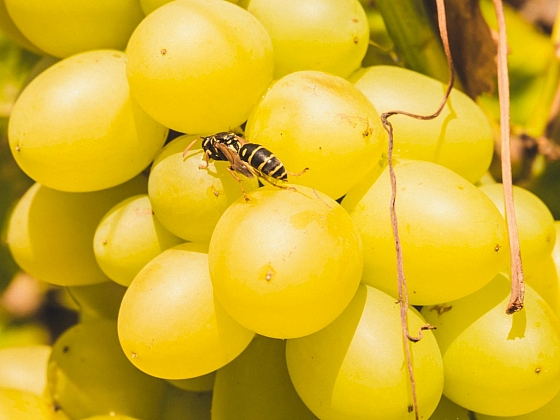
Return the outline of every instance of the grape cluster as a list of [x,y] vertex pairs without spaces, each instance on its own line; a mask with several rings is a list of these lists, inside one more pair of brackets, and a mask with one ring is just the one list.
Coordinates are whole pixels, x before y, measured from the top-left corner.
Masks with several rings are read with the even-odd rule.
[[[545,205],[531,192],[516,186],[514,193],[527,286],[525,308],[512,316],[504,314],[509,292],[509,249],[501,185],[485,178],[493,153],[493,130],[484,112],[466,94],[453,90],[440,116],[427,122],[393,115],[397,214],[409,300],[408,329],[413,336],[428,323],[438,329],[424,331],[417,343],[402,337],[394,237],[389,212],[392,191],[387,163],[387,138],[379,114],[394,110],[429,115],[443,98],[444,84],[402,67],[381,65],[361,67],[369,41],[368,18],[359,0],[217,0],[54,2],[4,0],[14,28],[35,50],[57,58],[27,85],[15,103],[9,124],[9,146],[20,168],[35,181],[13,210],[6,235],[10,251],[22,270],[43,281],[66,288],[80,307],[80,322],[63,333],[51,347],[0,350],[0,417],[72,420],[275,419],[369,420],[434,419],[510,416],[520,419],[546,419],[560,403],[560,282],[560,248],[555,248],[558,225]],[[284,164],[290,180],[265,186],[236,172],[235,161],[206,159],[200,138],[229,130],[242,133],[245,141],[263,145]],[[410,351],[415,387],[412,392],[405,348]],[[298,177],[289,174],[309,169]]]

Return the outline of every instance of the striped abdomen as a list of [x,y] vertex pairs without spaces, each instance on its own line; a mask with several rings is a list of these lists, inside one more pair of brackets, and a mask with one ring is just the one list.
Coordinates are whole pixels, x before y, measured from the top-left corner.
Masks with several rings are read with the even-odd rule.
[[288,181],[287,173],[282,163],[272,152],[260,145],[253,143],[246,143],[239,149],[239,155],[241,159],[262,174],[279,180]]

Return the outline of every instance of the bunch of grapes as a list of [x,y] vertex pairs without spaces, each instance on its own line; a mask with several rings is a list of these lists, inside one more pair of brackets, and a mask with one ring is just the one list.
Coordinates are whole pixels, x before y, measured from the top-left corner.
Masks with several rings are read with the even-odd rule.
[[[557,227],[548,208],[531,192],[516,186],[514,193],[527,286],[525,309],[511,316],[504,313],[509,294],[509,248],[501,185],[487,178],[495,137],[486,114],[467,96],[454,88],[438,118],[427,121],[393,115],[396,207],[409,302],[406,331],[420,340],[407,340],[401,325],[395,244],[389,210],[392,192],[387,157],[388,139],[379,115],[396,110],[429,115],[441,101],[446,85],[400,66],[362,66],[370,35],[367,16],[359,0],[217,0],[54,2],[4,0],[14,34],[34,50],[56,58],[28,83],[14,105],[9,124],[9,146],[19,167],[35,181],[13,210],[6,235],[10,251],[22,270],[42,281],[66,288],[80,306],[80,320],[50,346],[0,350],[0,418],[99,420],[247,419],[398,420],[515,416],[519,419],[548,419],[560,402],[560,298],[560,250],[555,249]],[[260,154],[243,155],[245,145],[255,145]],[[233,143],[220,143],[224,133],[235,133]],[[284,168],[288,181],[276,175]]]

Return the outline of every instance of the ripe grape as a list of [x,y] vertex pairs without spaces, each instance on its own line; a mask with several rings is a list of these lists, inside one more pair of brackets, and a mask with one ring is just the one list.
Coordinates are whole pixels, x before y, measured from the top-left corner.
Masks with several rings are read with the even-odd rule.
[[523,310],[511,315],[506,314],[505,309],[509,300],[510,281],[501,273],[485,287],[466,297],[443,305],[425,306],[421,311],[428,322],[437,328],[434,333],[442,353],[445,377],[443,394],[456,403],[475,412],[498,416],[509,416],[520,415],[538,409],[550,401],[560,390],[560,322],[546,303],[530,286],[525,285],[525,304]]
[[52,418],[52,410],[41,397],[28,391],[18,389],[0,388],[0,418],[8,420],[44,420]]
[[246,9],[257,17],[271,36],[274,50],[275,69],[274,76],[278,79],[289,73],[301,70],[317,70],[331,73],[345,78],[359,68],[368,46],[369,30],[365,12],[358,0],[286,0],[282,1],[270,0],[251,0]]
[[506,417],[498,416],[490,416],[478,413],[476,415],[476,420],[551,420],[557,418],[558,414],[560,411],[560,393],[558,393],[551,401],[542,407],[534,411],[524,414],[517,416],[510,416]]
[[[493,148],[493,132],[486,116],[476,103],[463,93],[454,89],[441,113],[437,118],[429,120],[418,120],[402,115],[392,115],[390,120],[394,130],[394,157],[432,161],[448,168],[472,182],[478,181],[488,169],[492,158]],[[411,70],[395,66],[373,66],[357,71],[350,79],[360,91],[364,93],[373,104],[379,113],[399,110],[421,115],[428,115],[436,111],[443,98],[446,88],[441,82]]]
[[[184,158],[183,151],[197,136],[184,135],[175,139],[164,147],[156,157],[152,166],[148,183],[148,194],[156,217],[168,231],[185,240],[208,243],[214,228],[220,217],[229,205],[242,195],[239,183],[233,178],[227,169],[229,162],[223,162],[211,161],[207,169],[200,169],[198,165],[205,164],[202,158],[203,152],[200,147],[193,147]],[[242,181],[246,192],[258,187],[258,181],[254,178]]]
[[105,274],[114,281],[124,286],[128,286],[143,266],[166,249],[183,242],[183,241],[166,230],[154,216],[151,204],[147,194],[142,194],[125,199],[111,209],[103,218],[97,228],[93,239],[94,253],[98,264]]
[[32,346],[25,346],[9,347],[0,349],[0,388],[11,388],[29,392],[39,396],[43,395],[46,385],[46,377],[47,363],[51,353],[51,346],[45,345],[34,345]]
[[[479,289],[489,282],[505,266],[507,255],[504,247],[507,241],[505,223],[497,208],[488,197],[472,184],[447,168],[431,162],[401,160],[394,167],[397,183],[396,210],[409,298],[412,305],[436,304],[460,298]],[[391,195],[391,185],[387,166],[379,177],[372,176],[347,194],[341,204],[349,211],[361,235],[364,247],[364,271],[362,281],[395,297],[398,293],[395,245],[389,210]]]
[[0,0],[0,31],[16,44],[21,47],[26,49],[38,55],[44,54],[43,52],[29,41],[21,32],[15,24],[9,14],[6,8],[5,0]]
[[131,283],[122,301],[118,319],[119,339],[124,352],[133,365],[150,375],[167,379],[177,379],[192,378],[207,374],[225,365],[241,353],[250,342],[254,334],[233,320],[214,297],[208,270],[207,244],[187,243],[166,250],[145,266]]
[[212,404],[212,420],[262,419],[273,420],[283,420],[287,419],[308,420],[317,419],[304,404],[296,392],[290,378],[286,364],[285,350],[286,346],[286,341],[256,335],[249,346],[234,360],[217,371]]
[[144,177],[137,177],[126,183],[106,190],[84,193],[73,193],[57,191],[36,183],[25,194],[16,206],[10,218],[7,235],[7,240],[12,256],[21,268],[39,280],[58,285],[84,285],[104,282],[110,280],[99,267],[95,259],[93,248],[93,239],[96,228],[104,214],[113,206],[128,196],[146,192],[146,182]]
[[247,11],[226,1],[216,0],[178,0],[164,5],[151,13],[140,23],[130,38],[127,48],[127,73],[133,95],[148,114],[165,126],[184,133],[210,134],[231,129],[243,123],[272,80],[273,70],[273,56],[272,45],[269,35],[257,19]]
[[98,49],[124,49],[128,39],[134,29],[143,18],[143,14],[137,0],[103,0],[75,2],[71,0],[60,0],[44,2],[39,0],[4,0],[10,16],[20,31],[35,45],[41,50],[50,55],[57,57],[65,57],[86,51]]
[[211,238],[208,257],[211,277],[216,297],[235,320],[256,333],[273,338],[290,338],[304,336],[325,327],[341,313],[352,298],[360,281],[362,269],[362,247],[358,232],[348,215],[340,205],[324,194],[307,187],[290,185],[298,191],[268,186],[248,193],[248,203],[242,198],[232,204],[221,217]]
[[335,199],[342,197],[346,192],[376,166],[386,148],[386,134],[381,125],[379,117],[374,107],[360,91],[347,81],[337,76],[317,71],[300,71],[285,76],[273,85],[249,117],[246,127],[246,136],[249,141],[261,144],[271,150],[281,160],[288,171],[299,172],[305,168],[310,169],[296,180],[293,176],[290,181],[317,189]]
[[[399,315],[399,304],[390,296],[369,286],[361,284],[351,303],[337,319],[325,328],[311,335],[286,341],[286,356],[289,374],[300,397],[316,416],[323,420],[389,420],[414,419],[414,413],[410,411],[411,403],[409,379]],[[441,396],[443,384],[443,370],[441,356],[433,334],[429,331],[424,331],[422,339],[415,343],[406,343],[411,349],[420,418],[428,418],[435,409]],[[413,308],[408,311],[409,329],[413,336],[426,323]]]
[[105,189],[122,183],[139,174],[152,160],[165,141],[167,129],[150,118],[130,96],[126,73],[126,57],[124,53],[112,50],[100,50],[75,55],[53,65],[33,79],[21,94],[14,105],[9,122],[9,140],[11,151],[20,168],[36,181],[53,189],[71,192],[84,192]]

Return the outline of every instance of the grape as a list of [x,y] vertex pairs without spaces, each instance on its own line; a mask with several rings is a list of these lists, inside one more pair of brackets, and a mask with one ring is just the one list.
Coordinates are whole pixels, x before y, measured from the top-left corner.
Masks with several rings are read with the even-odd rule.
[[310,334],[326,326],[338,316],[350,301],[358,286],[362,270],[362,246],[357,230],[349,217],[339,204],[322,193],[303,186],[297,186],[297,192],[270,186],[250,192],[248,202],[240,199],[229,207],[218,222],[211,239],[208,257],[211,277],[216,297],[235,320],[256,333],[274,338],[292,338]]
[[85,419],[80,419],[83,420],[139,420],[141,419],[130,417],[131,416],[119,415],[113,415],[107,414],[109,415],[99,415],[88,417]]
[[315,188],[335,199],[342,197],[347,191],[377,165],[386,146],[385,133],[381,125],[379,116],[372,105],[363,94],[350,83],[340,77],[317,71],[301,71],[287,75],[275,83],[249,117],[246,127],[246,136],[249,141],[261,144],[271,150],[281,160],[288,171],[298,172],[308,167],[309,171],[292,182]]
[[359,68],[368,46],[369,30],[365,12],[358,0],[287,0],[283,1],[271,0],[250,0],[247,10],[256,16],[270,34],[274,48],[275,70],[274,75],[276,79],[295,71],[304,70],[316,70],[328,72],[345,78]]
[[[322,420],[373,420],[414,419],[414,413],[410,411],[411,403],[409,379],[399,316],[399,306],[392,297],[372,287],[362,284],[351,302],[342,314],[331,324],[312,335],[287,341],[286,350],[287,364],[290,376],[298,393],[307,406]],[[422,340],[415,343],[408,343],[412,353],[418,405],[420,418],[428,418],[435,409],[441,396],[443,381],[442,359],[433,335],[430,331],[424,331]],[[408,313],[410,331],[413,336],[426,321],[412,308]]]
[[[537,262],[551,255],[554,246],[556,241],[556,231],[552,214],[545,204],[533,193],[519,186],[513,186],[513,193],[515,212],[522,258],[523,262],[532,261]],[[505,218],[503,185],[499,183],[494,184],[481,186],[480,190],[484,192],[494,203]],[[506,246],[509,250],[509,241]]]
[[478,417],[475,419],[471,418],[468,411],[464,408],[454,403],[448,399],[444,396],[442,396],[436,409],[433,414],[428,418],[431,420],[482,420]]
[[116,321],[100,319],[81,322],[65,331],[54,344],[47,373],[47,378],[49,390],[55,404],[71,418],[78,418],[111,413],[140,418],[144,420],[159,419],[158,414],[161,406],[166,385],[164,381],[146,375],[134,367],[124,355],[118,341]]
[[560,283],[556,264],[550,255],[540,259],[536,262],[523,260],[523,271],[525,283],[532,287],[549,305],[556,314],[560,317]]
[[422,313],[430,324],[437,328],[434,333],[442,352],[445,376],[444,393],[449,399],[470,410],[488,415],[505,416],[520,415],[538,409],[551,400],[560,389],[560,322],[540,296],[527,284],[525,290],[525,304],[523,310],[508,316],[505,311],[510,292],[510,283],[506,277],[500,274],[485,287],[468,296],[444,305],[427,306],[422,309]]
[[207,244],[187,243],[166,250],[145,266],[131,283],[122,301],[118,319],[118,327],[120,343],[126,355],[137,368],[151,375],[167,379],[178,379],[191,378],[207,374],[225,365],[241,353],[251,341],[254,333],[245,329],[232,319],[214,298],[208,270]]
[[303,403],[294,388],[287,369],[285,353],[286,341],[268,338],[256,335],[251,343],[241,355],[227,365],[218,370],[212,404],[212,420],[262,419],[273,420],[283,420],[287,419],[310,420],[317,419]]
[[[200,169],[198,165],[205,164],[202,158],[202,149],[198,147],[193,147],[184,159],[182,155],[186,148],[197,136],[180,136],[164,147],[155,159],[150,172],[148,187],[150,200],[156,217],[167,230],[185,240],[209,243],[212,232],[220,217],[229,205],[243,194],[238,182],[233,178],[227,169],[230,163],[211,161],[207,170]],[[254,178],[243,182],[245,190],[250,191],[258,186],[258,181]]]
[[482,414],[476,413],[476,420],[549,420],[557,418],[558,414],[560,411],[560,393],[558,393],[551,401],[542,407],[536,410],[526,414],[515,416],[501,417],[489,416]]
[[212,393],[208,392],[204,393],[198,393],[181,390],[172,386],[168,386],[163,404],[161,416],[161,420],[210,420],[211,416],[210,413],[211,407]]
[[67,290],[71,297],[77,305],[79,310],[81,320],[101,318],[117,319],[120,304],[126,290],[126,288],[112,281],[106,281],[106,282],[88,285],[74,286],[68,286]]
[[[140,0],[140,4],[143,11],[146,16],[158,8],[172,1],[173,0]],[[230,2],[231,3],[238,3],[238,0],[225,0]]]
[[141,172],[151,161],[165,141],[167,129],[154,121],[144,113],[130,96],[126,75],[126,57],[124,53],[112,50],[101,50],[79,54],[56,63],[37,76],[23,91],[14,105],[9,123],[9,140],[11,151],[20,168],[36,181],[51,188],[71,192],[84,192],[109,188],[127,181]]
[[134,31],[127,46],[128,65],[127,73],[133,95],[148,114],[164,125],[177,131],[187,133],[209,134],[234,128],[245,121],[251,109],[258,101],[272,80],[273,68],[273,52],[269,35],[257,19],[245,10],[226,1],[214,0],[178,0],[164,5],[147,16]]
[[7,235],[7,241],[13,257],[21,268],[38,279],[57,285],[84,285],[104,282],[109,280],[97,265],[93,251],[93,238],[96,227],[103,216],[112,206],[128,196],[144,192],[146,187],[145,179],[140,176],[126,183],[106,190],[86,193],[70,193],[57,191],[35,183],[24,195],[15,208],[10,218]]
[[147,194],[142,194],[125,199],[111,209],[103,218],[98,226],[93,239],[94,254],[100,267],[106,275],[114,281],[124,286],[128,286],[143,266],[166,249],[183,242],[183,241],[166,230],[155,217]]
[[[412,305],[436,304],[460,298],[476,291],[489,282],[506,264],[506,234],[505,222],[494,204],[476,187],[449,169],[431,162],[402,160],[394,166],[397,182],[396,210],[409,298]],[[378,178],[370,177],[347,194],[342,204],[349,212],[360,232],[364,247],[364,272],[362,281],[393,296],[398,297],[395,245],[389,211],[391,187],[388,166]]]
[[30,392],[18,389],[4,389],[0,388],[0,418],[8,420],[47,420],[52,418],[52,410],[41,397]]
[[124,49],[128,39],[134,29],[142,19],[143,14],[137,0],[94,0],[75,2],[71,0],[57,0],[45,2],[40,0],[5,0],[6,7],[11,17],[18,28],[31,42],[47,54],[58,57],[65,57],[85,51],[99,49]]
[[[488,169],[492,158],[493,148],[493,132],[486,116],[476,103],[460,91],[454,89],[440,115],[433,120],[418,120],[402,115],[394,115],[389,119],[394,129],[394,155],[401,158],[425,160],[440,164],[456,172],[471,182],[477,181]],[[350,79],[360,91],[364,93],[373,104],[379,113],[399,110],[422,115],[434,113],[444,97],[446,87],[441,82],[410,70],[394,66],[373,66],[357,71]]]
[[19,46],[39,55],[44,53],[41,51],[26,38],[17,27],[8,13],[6,7],[5,0],[0,0],[0,31],[5,35],[11,40]]
[[208,392],[213,390],[216,374],[216,370],[207,374],[193,378],[176,380],[168,380],[169,383],[176,387],[185,391],[198,392]]
[[10,388],[25,391],[41,396],[45,390],[46,384],[46,376],[47,364],[51,351],[51,347],[47,345],[35,345],[33,346],[24,346],[12,347],[0,349],[0,388]]

